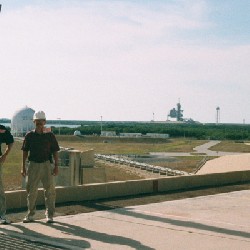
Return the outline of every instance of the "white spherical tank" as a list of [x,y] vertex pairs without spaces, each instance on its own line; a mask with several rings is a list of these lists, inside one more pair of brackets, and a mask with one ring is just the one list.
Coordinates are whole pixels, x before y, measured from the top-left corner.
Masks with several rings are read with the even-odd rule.
[[14,136],[23,136],[29,131],[33,129],[34,129],[33,116],[35,112],[34,110],[26,106],[26,107],[23,108],[17,111],[16,111],[11,120],[11,131]]

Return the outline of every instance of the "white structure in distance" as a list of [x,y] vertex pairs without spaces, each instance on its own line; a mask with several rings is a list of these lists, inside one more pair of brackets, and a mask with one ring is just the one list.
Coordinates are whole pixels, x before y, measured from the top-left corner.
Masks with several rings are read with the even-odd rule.
[[15,136],[23,136],[29,131],[34,129],[33,116],[35,112],[33,109],[26,106],[25,107],[17,111],[16,111],[11,120],[11,131],[14,137]]
[[75,131],[74,132],[74,136],[80,136],[81,134],[82,133],[78,130],[77,130]]
[[116,132],[114,131],[101,131],[101,136],[106,137],[111,137],[116,136]]
[[115,131],[102,131],[101,134],[102,137],[119,137],[136,138],[169,138],[169,134],[152,133],[146,133],[146,135],[144,135],[141,133],[120,133],[118,136]]

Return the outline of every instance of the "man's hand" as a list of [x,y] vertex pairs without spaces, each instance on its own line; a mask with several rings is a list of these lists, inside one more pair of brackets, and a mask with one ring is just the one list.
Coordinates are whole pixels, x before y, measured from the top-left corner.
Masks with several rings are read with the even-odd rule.
[[26,172],[26,168],[24,168],[22,167],[21,171],[21,175],[24,177],[26,177],[27,173]]
[[55,176],[57,176],[59,172],[58,166],[56,164],[53,170],[53,173],[51,173]]

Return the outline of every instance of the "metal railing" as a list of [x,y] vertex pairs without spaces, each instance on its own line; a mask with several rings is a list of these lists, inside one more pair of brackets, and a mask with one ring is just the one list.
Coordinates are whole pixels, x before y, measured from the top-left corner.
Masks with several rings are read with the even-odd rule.
[[145,163],[134,161],[129,160],[124,158],[120,156],[108,155],[99,154],[95,154],[95,158],[113,163],[126,165],[132,167],[151,172],[156,173],[164,174],[170,176],[184,175],[188,175],[190,174],[184,171],[175,170],[165,167],[157,166]]

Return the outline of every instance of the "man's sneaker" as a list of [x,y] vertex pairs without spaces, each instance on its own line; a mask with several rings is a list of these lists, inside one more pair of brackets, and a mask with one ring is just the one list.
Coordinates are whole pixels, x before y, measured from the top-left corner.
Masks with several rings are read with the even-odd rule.
[[6,224],[4,225],[9,224],[12,223],[4,216],[0,216],[0,224]]
[[53,223],[54,221],[53,222],[53,217],[51,216],[46,216],[46,223]]
[[23,223],[29,223],[34,222],[34,218],[31,216],[27,216],[23,219]]

